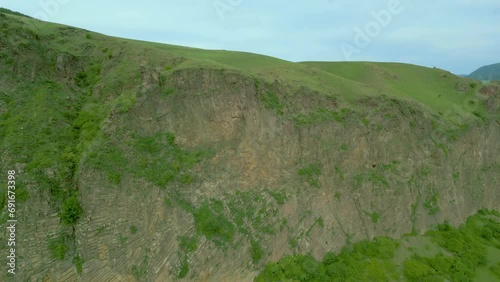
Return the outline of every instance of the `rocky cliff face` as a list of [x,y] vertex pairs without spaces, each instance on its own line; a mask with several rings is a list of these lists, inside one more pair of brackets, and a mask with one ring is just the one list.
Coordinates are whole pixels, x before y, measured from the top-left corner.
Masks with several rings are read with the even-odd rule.
[[[49,61],[55,61],[49,75],[61,85],[70,85],[60,92],[83,96],[79,89],[90,89],[90,101],[79,108],[80,116],[103,113],[103,118],[95,118],[100,133],[91,133],[92,122],[79,124],[76,145],[80,154],[71,183],[76,190],[84,214],[73,227],[60,224],[60,210],[51,204],[52,190],[42,188],[37,181],[27,182],[30,197],[18,206],[18,281],[171,281],[183,279],[193,281],[250,281],[266,262],[274,261],[287,254],[309,252],[319,258],[328,251],[336,251],[347,243],[382,235],[396,237],[409,232],[422,232],[438,222],[460,223],[480,208],[500,209],[500,159],[500,126],[496,120],[472,121],[466,125],[452,124],[420,103],[378,95],[347,103],[338,97],[316,92],[304,87],[292,87],[285,81],[270,81],[226,68],[191,66],[185,58],[173,56],[157,63],[147,62],[148,52],[133,58],[138,61],[117,81],[119,63],[103,63],[99,83],[87,83],[71,65],[82,58],[55,53]],[[14,167],[21,178],[29,173],[30,164],[10,153],[1,168]],[[492,112],[498,109],[499,92],[490,93],[488,103]],[[64,258],[56,259],[51,244],[65,245]],[[3,72],[4,90],[15,89],[13,79]],[[49,166],[42,172],[49,178],[59,170]],[[32,77],[31,73],[16,72],[19,77]],[[121,44],[120,54],[131,52]],[[74,257],[80,258],[83,263],[80,270]]]
[[[355,113],[340,121],[325,121],[310,125],[301,125],[265,107],[261,98],[268,89],[259,89],[251,78],[221,70],[201,69],[186,69],[172,72],[165,87],[174,87],[177,92],[165,98],[159,94],[144,94],[129,112],[111,117],[103,129],[110,139],[132,132],[149,135],[161,132],[173,132],[179,146],[188,150],[211,148],[214,152],[194,168],[195,180],[189,184],[178,184],[159,187],[137,176],[125,175],[119,183],[110,183],[101,170],[97,170],[83,160],[77,179],[84,216],[75,227],[74,238],[78,251],[85,260],[83,272],[78,276],[71,261],[58,262],[48,259],[47,238],[58,232],[59,215],[51,211],[43,197],[28,200],[18,213],[26,216],[20,243],[26,277],[56,281],[73,280],[98,281],[104,278],[116,281],[129,280],[175,281],[185,261],[189,266],[188,280],[213,281],[251,280],[256,270],[265,262],[278,259],[285,254],[310,251],[319,258],[327,251],[338,250],[347,242],[383,235],[396,237],[412,231],[421,232],[433,224],[446,220],[458,224],[480,208],[499,209],[499,126],[496,122],[467,129],[451,141],[443,134],[433,131],[432,118],[420,111],[418,105],[394,100],[374,100],[378,108],[388,107],[380,113],[371,112],[361,120]],[[214,200],[221,203],[220,215],[229,221],[235,230],[230,240],[221,245],[203,235],[197,235],[196,213],[182,207],[182,201],[189,202],[197,209],[207,202],[212,210]],[[187,253],[180,244],[179,236],[198,237],[195,250]],[[256,242],[263,251],[262,259],[253,264],[251,242]],[[298,91],[287,102],[292,107],[306,98]],[[326,99],[317,103],[338,111],[339,103]],[[119,138],[114,145],[121,147],[127,138]],[[173,190],[182,194],[183,201],[173,196]],[[276,95],[284,99],[285,91]],[[271,84],[267,88],[280,88]]]

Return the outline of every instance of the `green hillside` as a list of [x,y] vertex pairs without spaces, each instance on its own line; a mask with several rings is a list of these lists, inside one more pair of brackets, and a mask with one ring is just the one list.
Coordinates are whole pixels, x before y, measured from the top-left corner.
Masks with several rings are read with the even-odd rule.
[[496,63],[498,64],[493,64],[481,67],[470,74],[467,76],[470,78],[479,80],[483,81],[500,80],[500,63]]
[[[364,62],[292,62],[246,52],[214,51],[113,37],[77,28],[37,20],[0,9],[0,169],[9,185],[0,186],[0,227],[6,229],[16,218],[16,275],[9,274],[10,265],[2,263],[0,281],[199,281],[308,280],[319,271],[323,274],[347,273],[356,268],[361,272],[352,281],[400,279],[476,279],[498,275],[498,213],[489,210],[500,210],[500,142],[500,84],[458,77],[446,71],[405,64]],[[392,251],[380,259],[364,253],[365,247],[378,252],[378,242]],[[428,242],[429,250],[412,251],[399,245],[415,248],[420,241]],[[462,234],[450,248],[444,236]],[[434,249],[444,254],[438,257],[421,255]],[[450,270],[429,270],[440,262]],[[7,246],[8,236],[1,236],[0,245]],[[286,273],[282,266],[290,265],[295,273]],[[455,258],[471,250],[471,257]],[[467,228],[454,228],[466,222]]]

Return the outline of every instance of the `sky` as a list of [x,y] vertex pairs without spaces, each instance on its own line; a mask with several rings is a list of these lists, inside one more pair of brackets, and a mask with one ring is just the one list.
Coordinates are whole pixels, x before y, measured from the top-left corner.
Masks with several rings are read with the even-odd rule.
[[0,6],[43,20],[69,25],[113,36],[208,49],[243,51],[267,55],[295,62],[300,61],[381,61],[400,62],[444,69],[457,74],[468,74],[482,66],[500,62],[500,0],[442,0],[438,1],[386,0],[300,0],[290,1],[276,0],[272,1],[256,0],[154,0],[132,1],[88,0],[84,1],[70,0],[0,0]]

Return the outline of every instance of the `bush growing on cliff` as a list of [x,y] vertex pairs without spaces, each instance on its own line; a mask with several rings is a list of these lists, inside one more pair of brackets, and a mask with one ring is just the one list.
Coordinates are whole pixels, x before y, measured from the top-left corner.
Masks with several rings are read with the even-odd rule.
[[67,198],[65,202],[63,204],[61,208],[61,212],[60,216],[62,223],[66,224],[67,225],[74,225],[80,218],[82,214],[82,209],[78,200],[75,196],[70,196],[72,197]]

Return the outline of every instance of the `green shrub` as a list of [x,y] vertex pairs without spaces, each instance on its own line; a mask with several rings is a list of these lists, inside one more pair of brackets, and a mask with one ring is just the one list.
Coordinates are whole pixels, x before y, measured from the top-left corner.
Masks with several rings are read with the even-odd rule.
[[234,236],[234,232],[235,232],[233,224],[229,221],[226,218],[223,214],[219,212],[215,212],[206,202],[194,213],[195,224],[197,232],[203,235],[208,239],[214,242],[218,246],[223,246],[232,241]]
[[133,275],[136,279],[140,281],[147,273],[147,269],[145,265],[139,265],[141,266],[135,265],[133,265],[131,269]]
[[78,273],[80,274],[82,272],[83,268],[83,262],[84,264],[83,258],[77,255],[73,257],[73,264],[75,265],[77,272]]
[[263,255],[263,250],[260,245],[257,241],[252,240],[251,243],[251,255],[253,263],[256,264],[262,259]]
[[68,239],[66,235],[64,234],[60,234],[58,238],[54,239],[49,242],[49,249],[53,257],[59,260],[63,260],[65,257],[66,253],[68,250],[67,243]]
[[275,191],[269,190],[267,191],[276,202],[277,204],[282,205],[288,200],[288,198],[286,194],[286,192],[282,191]]
[[498,263],[491,266],[490,266],[489,270],[500,280],[500,262],[498,262]]
[[60,215],[61,221],[63,224],[70,225],[74,225],[80,218],[83,212],[79,202],[76,196],[72,196],[68,198],[67,198],[61,207],[61,211]]
[[189,271],[189,264],[187,256],[184,256],[184,258],[181,262],[181,264],[179,272],[177,276],[177,278],[181,279],[186,277]]
[[367,211],[363,212],[372,219],[371,220],[374,224],[378,223],[379,218],[379,214],[376,212],[372,212],[374,213],[366,212]]
[[197,241],[196,237],[180,236],[179,238],[178,236],[179,245],[180,249],[184,251],[186,253],[190,253],[196,251],[197,247]]
[[283,115],[285,106],[282,104],[279,98],[276,94],[270,92],[263,94],[261,97],[261,99],[264,104],[265,108],[273,110],[279,115]]
[[435,273],[434,269],[427,264],[418,260],[414,258],[410,258],[404,262],[404,274],[406,278],[410,281],[422,281],[427,277]]
[[130,233],[132,234],[136,234],[138,230],[136,226],[132,225],[131,227],[130,225]]
[[167,89],[162,92],[164,96],[169,96],[175,93],[175,88],[172,87],[168,87]]

